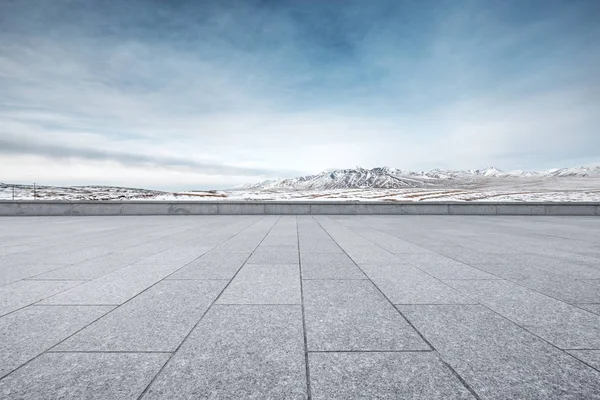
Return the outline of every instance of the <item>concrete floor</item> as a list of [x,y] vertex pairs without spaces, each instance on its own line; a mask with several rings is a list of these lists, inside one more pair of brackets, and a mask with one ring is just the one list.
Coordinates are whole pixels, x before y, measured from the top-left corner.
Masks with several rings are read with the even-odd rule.
[[593,217],[338,216],[232,216],[164,217],[0,217],[0,399],[247,399],[366,399],[600,399],[600,219]]

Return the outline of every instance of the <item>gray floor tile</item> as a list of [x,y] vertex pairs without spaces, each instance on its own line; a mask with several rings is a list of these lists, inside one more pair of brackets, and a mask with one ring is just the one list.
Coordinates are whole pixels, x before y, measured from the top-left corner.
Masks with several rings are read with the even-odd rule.
[[162,252],[143,259],[135,263],[135,265],[142,266],[155,266],[159,265],[165,267],[170,267],[176,269],[181,268],[199,258],[215,246],[209,245],[179,245],[168,249]]
[[272,249],[261,249],[260,247],[252,254],[248,260],[248,264],[260,264],[264,265],[271,264],[275,265],[288,264],[299,264],[299,256],[297,251],[278,251],[276,246]]
[[310,353],[309,359],[312,394],[313,400],[383,399],[475,399],[460,381],[432,352],[421,352],[373,353],[350,352],[352,353]]
[[108,353],[104,354],[74,353],[47,353],[33,361],[0,382],[0,398],[18,400],[57,399],[65,400],[94,399],[111,399],[136,400],[168,358],[169,354],[124,354]]
[[31,278],[66,266],[63,264],[57,264],[31,263],[33,264],[19,265],[8,265],[4,266],[0,265],[0,287],[25,279]]
[[495,313],[480,305],[444,305],[430,306],[408,305],[398,307],[441,355],[474,390],[481,398],[502,400],[509,399],[592,399],[600,397],[600,374]]
[[600,371],[600,350],[570,350],[568,352],[583,362],[599,371]]
[[118,270],[49,298],[40,303],[45,304],[121,304],[148,288],[180,268],[179,266],[166,264],[152,265],[141,265],[136,264]]
[[299,265],[261,265],[245,264],[218,300],[218,304],[301,304]]
[[20,281],[0,287],[0,316],[1,316],[36,302],[45,298],[69,289],[84,282],[81,281],[39,281]]
[[585,309],[589,311],[598,315],[600,315],[600,304],[577,304],[578,307]]
[[559,347],[565,349],[579,349],[600,348],[600,316],[594,314],[565,303],[535,292],[507,281],[449,281],[450,285],[511,320]]
[[35,277],[35,279],[58,279],[81,280],[91,280],[119,269],[127,266],[135,262],[140,260],[140,256],[135,254],[115,253],[64,267]]
[[144,399],[179,399],[202,398],[235,399],[307,399],[305,358],[302,329],[301,306],[215,306],[211,309],[154,382]]
[[113,307],[95,306],[31,306],[0,318],[0,377],[10,372],[26,362],[50,348],[111,310]]
[[337,254],[343,254],[344,252],[335,242],[327,237],[328,238],[323,240],[305,239],[300,238],[300,249],[303,254],[330,254],[328,253]]
[[166,279],[232,279],[248,258],[250,253],[219,253],[214,255],[208,254],[194,261],[172,274]]
[[116,309],[59,345],[53,350],[62,351],[175,351],[179,345],[226,285],[227,281],[209,281],[182,280],[178,281],[162,281],[131,301]]
[[399,257],[404,260],[410,263],[418,268],[439,279],[499,279],[499,277],[490,274],[473,267],[443,256],[436,254],[426,253],[428,254],[404,254]]
[[279,235],[273,230],[265,238],[261,243],[261,247],[265,246],[272,247],[282,247],[287,250],[288,249],[298,249],[298,238],[294,229],[293,234],[283,235]]
[[301,253],[302,273],[302,279],[366,279],[366,277],[348,256],[344,254],[327,254]]
[[306,280],[303,284],[307,338],[309,350],[329,351],[342,350],[429,350],[427,345],[373,285],[370,281],[362,280],[337,281],[331,280]]
[[361,268],[367,275],[390,300],[393,304],[474,304],[478,302],[460,293],[451,287],[444,283],[411,266],[396,264],[394,265],[363,265]]
[[600,287],[592,283],[597,281],[585,280],[576,280],[553,274],[548,273],[535,276],[528,279],[518,280],[514,280],[519,284],[560,300],[570,303],[592,303],[596,302],[600,303]]
[[514,265],[523,266],[531,266],[541,271],[549,272],[555,274],[562,275],[566,277],[577,279],[600,279],[600,270],[595,269],[590,267],[572,262],[562,259],[549,257],[545,255],[527,254],[512,254],[510,255],[506,255],[506,262]]
[[253,252],[260,243],[260,239],[259,238],[249,241],[231,241],[218,246],[214,249],[225,253],[245,253],[249,254]]
[[383,265],[401,262],[397,256],[382,249],[376,246],[341,246],[353,260],[357,264],[360,266],[365,265],[370,265],[383,264]]
[[47,259],[47,263],[62,264],[73,264],[103,256],[111,252],[103,246],[91,246],[85,248],[65,253],[50,255]]

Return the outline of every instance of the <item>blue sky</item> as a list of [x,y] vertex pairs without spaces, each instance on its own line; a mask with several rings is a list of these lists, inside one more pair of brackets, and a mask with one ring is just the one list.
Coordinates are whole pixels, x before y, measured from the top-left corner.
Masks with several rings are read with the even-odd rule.
[[270,178],[312,173],[331,168],[390,166],[410,170],[483,168],[492,165],[502,169],[543,169],[600,163],[600,1],[440,1],[312,1],[155,1],[3,0],[0,9],[0,181],[57,184],[112,184],[170,189],[228,187]]

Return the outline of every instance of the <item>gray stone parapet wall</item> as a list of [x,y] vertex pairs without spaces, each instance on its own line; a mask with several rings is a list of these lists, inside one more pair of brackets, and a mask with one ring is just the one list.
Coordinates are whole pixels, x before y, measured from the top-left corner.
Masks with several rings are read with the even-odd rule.
[[58,201],[35,200],[37,201],[0,201],[0,216],[51,216],[142,215],[239,215],[251,214],[332,215],[447,215],[567,215],[600,216],[600,203],[596,202],[471,202],[344,202],[334,201],[330,202],[282,201],[217,201],[207,202],[165,201]]

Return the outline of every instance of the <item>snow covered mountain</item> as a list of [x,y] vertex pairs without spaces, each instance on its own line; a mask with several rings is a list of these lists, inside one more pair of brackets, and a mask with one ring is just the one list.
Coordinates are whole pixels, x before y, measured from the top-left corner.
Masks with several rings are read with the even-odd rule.
[[573,178],[593,176],[600,176],[600,167],[588,167],[553,169],[540,172],[516,171],[504,172],[494,167],[490,167],[482,170],[459,170],[459,171],[436,169],[426,172],[418,172],[408,171],[387,167],[379,167],[371,169],[360,168],[333,170],[326,171],[318,174],[277,180],[271,180],[244,186],[243,189],[260,190],[316,190],[377,188],[386,189],[420,187],[427,187],[476,184],[480,182],[487,182],[491,179],[528,178],[535,178],[544,179],[569,177]]
[[263,182],[256,185],[251,185],[246,188],[257,189],[289,189],[293,190],[304,189],[334,189],[357,188],[390,188],[413,187],[425,186],[427,184],[421,179],[417,179],[399,170],[385,167],[381,168],[366,169],[362,168],[328,171],[315,175]]

